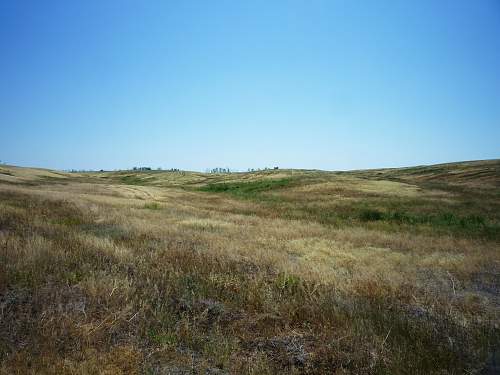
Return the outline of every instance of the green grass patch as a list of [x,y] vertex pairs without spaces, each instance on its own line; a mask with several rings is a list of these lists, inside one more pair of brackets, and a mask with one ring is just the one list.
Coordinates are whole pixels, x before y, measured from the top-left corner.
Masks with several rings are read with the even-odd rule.
[[120,179],[121,182],[128,185],[141,185],[143,184],[143,180],[142,179],[137,177],[138,176],[131,175],[127,175],[125,176],[121,176]]
[[472,214],[461,215],[451,212],[436,212],[430,213],[408,212],[399,210],[393,211],[384,211],[376,209],[363,209],[356,214],[359,221],[366,222],[385,222],[398,225],[419,226],[427,226],[440,231],[447,231],[469,235],[477,234],[489,238],[498,238],[500,233],[500,227],[482,215]]
[[218,193],[227,193],[237,197],[246,198],[254,198],[260,196],[260,193],[290,187],[293,181],[291,178],[285,178],[281,179],[269,179],[247,182],[217,183],[209,184],[198,189],[198,190],[207,192]]
[[401,224],[408,224],[412,225],[425,224],[440,226],[449,226],[460,227],[466,229],[473,229],[482,228],[488,226],[488,222],[484,217],[477,215],[471,215],[459,216],[450,212],[444,212],[427,214],[415,213],[410,213],[399,211],[389,212],[385,212],[375,209],[366,209],[359,212],[359,219],[362,221],[377,221],[381,220],[395,222]]
[[177,337],[174,333],[168,332],[157,331],[151,328],[148,332],[148,336],[151,341],[158,345],[163,346],[176,347],[174,346],[178,344],[178,339]]

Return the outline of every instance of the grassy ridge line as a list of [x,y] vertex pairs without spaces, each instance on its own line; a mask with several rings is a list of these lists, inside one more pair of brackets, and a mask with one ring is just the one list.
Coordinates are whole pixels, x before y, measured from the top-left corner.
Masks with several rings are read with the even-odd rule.
[[293,178],[297,176],[307,176],[328,179],[347,175],[361,178],[406,181],[413,183],[420,183],[427,182],[436,184],[473,186],[484,189],[500,188],[500,159],[482,161],[464,162],[411,167],[363,170],[336,172],[308,170],[293,170],[287,169],[250,172],[240,172],[228,174],[210,174],[198,172],[180,171],[176,172],[166,171],[123,171],[66,173],[42,169],[5,166],[0,166],[0,179],[20,179],[24,181],[30,180],[34,181],[43,176],[48,176],[61,179],[72,179],[91,182],[105,181],[113,183],[122,183],[135,185],[174,186],[197,186],[220,182],[234,183],[271,178]]

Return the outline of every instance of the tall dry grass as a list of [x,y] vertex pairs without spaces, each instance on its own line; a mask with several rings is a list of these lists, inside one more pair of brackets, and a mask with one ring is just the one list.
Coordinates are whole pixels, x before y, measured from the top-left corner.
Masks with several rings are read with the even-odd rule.
[[[500,261],[496,212],[485,207],[499,207],[496,192],[455,191],[404,183],[331,176],[305,173],[288,185],[281,182],[261,185],[256,178],[242,190],[238,185],[249,181],[233,180],[221,191],[125,185],[100,177],[68,178],[62,183],[35,180],[28,184],[0,184],[0,369],[1,373],[51,373],[248,374],[305,373],[313,374],[432,373],[474,373],[491,367],[491,356],[499,341],[499,277]],[[420,220],[399,222],[387,213],[402,209]],[[482,214],[485,225],[455,219]],[[456,216],[439,222],[443,210]],[[381,213],[377,215],[364,217],[366,209]]]

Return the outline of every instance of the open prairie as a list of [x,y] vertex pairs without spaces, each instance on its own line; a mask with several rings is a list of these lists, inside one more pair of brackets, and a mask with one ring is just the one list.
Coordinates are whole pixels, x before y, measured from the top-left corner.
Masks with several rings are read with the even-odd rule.
[[0,374],[466,374],[495,373],[498,369],[500,346],[500,160],[493,160],[408,168],[336,172],[297,170],[274,170],[244,173],[214,174],[175,171],[68,173],[47,170],[0,166]]

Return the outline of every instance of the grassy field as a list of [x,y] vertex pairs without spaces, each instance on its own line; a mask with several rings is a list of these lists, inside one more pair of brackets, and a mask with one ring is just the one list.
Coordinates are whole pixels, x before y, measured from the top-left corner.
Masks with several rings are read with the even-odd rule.
[[500,357],[500,160],[492,160],[421,167],[340,172],[281,170],[226,174],[208,174],[189,172],[133,171],[71,174],[47,170],[0,166],[0,374],[479,374],[496,373]]

